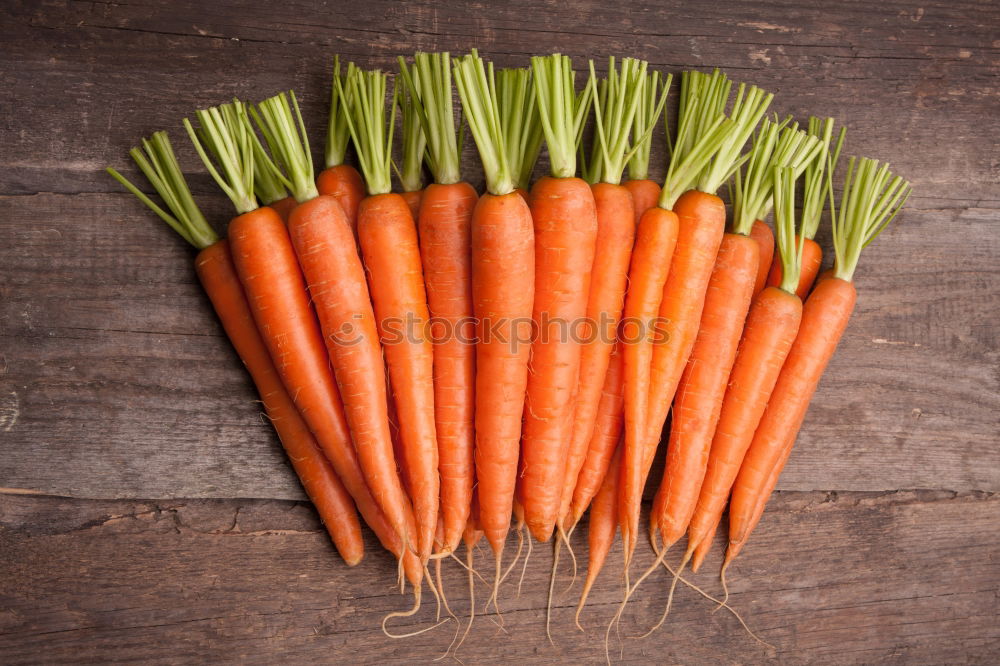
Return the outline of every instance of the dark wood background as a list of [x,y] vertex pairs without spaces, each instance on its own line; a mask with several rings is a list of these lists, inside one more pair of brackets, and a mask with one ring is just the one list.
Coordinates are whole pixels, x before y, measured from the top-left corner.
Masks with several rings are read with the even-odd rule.
[[[995,663],[1000,655],[1000,356],[997,321],[1000,299],[1000,6],[991,2],[704,3],[654,2],[364,2],[5,2],[0,3],[0,466],[0,661],[7,663],[104,661],[428,662],[445,652],[455,624],[404,641],[383,637],[380,617],[409,603],[393,591],[394,565],[369,538],[366,561],[350,572],[337,560],[260,413],[251,386],[195,283],[188,248],[101,171],[107,165],[127,166],[126,150],[152,131],[166,128],[182,146],[181,117],[236,95],[254,100],[294,86],[321,154],[330,61],[334,52],[367,66],[390,66],[400,52],[476,47],[502,65],[523,64],[529,54],[559,50],[578,58],[634,54],[667,71],[716,66],[775,92],[777,113],[834,115],[849,127],[847,152],[885,159],[914,184],[914,194],[897,223],[868,251],[858,275],[859,309],[823,382],[772,506],[731,576],[732,602],[771,649],[752,641],[731,617],[687,589],[680,589],[670,623],[647,640],[625,639],[621,654],[627,662]],[[509,584],[502,593],[507,633],[480,617],[458,656],[469,663],[603,661],[603,630],[621,594],[617,549],[592,597],[581,635],[571,623],[578,588],[556,600],[553,646],[544,639],[544,609],[551,550],[536,546],[520,598]],[[666,580],[648,583],[622,625],[626,637],[642,632],[663,608]],[[222,227],[228,210],[186,146],[181,152],[200,203]],[[450,598],[458,614],[468,613],[464,576],[452,562],[444,567]],[[716,595],[719,546],[697,582]],[[402,627],[427,627],[434,610],[427,608]],[[579,557],[587,553],[583,530],[573,540]],[[482,180],[468,155],[469,179]]]

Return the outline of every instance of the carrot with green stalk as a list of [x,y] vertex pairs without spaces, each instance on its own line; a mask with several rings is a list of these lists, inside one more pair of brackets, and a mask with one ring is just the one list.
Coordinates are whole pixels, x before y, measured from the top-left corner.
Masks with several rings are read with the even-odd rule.
[[[834,206],[831,193],[832,236],[836,258],[832,276],[819,281],[807,300],[803,309],[801,325],[736,478],[730,502],[729,545],[723,567],[723,573],[744,544],[757,520],[804,419],[810,401],[847,325],[856,301],[856,291],[852,281],[862,250],[875,240],[896,216],[910,195],[910,184],[890,171],[888,165],[868,158],[850,159],[838,210]],[[786,274],[782,282],[794,289],[799,283]],[[828,168],[827,179],[832,179]]]
[[281,94],[262,101],[252,113],[268,143],[274,150],[274,162],[268,166],[282,178],[300,203],[289,215],[288,233],[319,321],[319,332],[312,322],[310,334],[318,331],[326,354],[314,362],[325,361],[323,381],[335,380],[346,407],[346,420],[366,486],[395,526],[407,548],[417,550],[418,537],[411,505],[398,474],[388,420],[388,403],[377,327],[363,268],[353,242],[353,234],[346,213],[336,197],[318,194],[312,176],[312,162],[305,131],[294,95]]
[[[284,183],[269,166],[268,162],[269,158],[260,142],[254,140],[253,145],[254,173],[254,192],[259,202],[275,210],[283,220],[287,223],[291,210],[299,203],[290,194]],[[203,141],[203,144],[209,147],[213,145],[210,141]]]
[[443,549],[453,551],[457,549],[468,521],[473,492],[475,427],[475,346],[472,341],[472,214],[479,198],[475,190],[461,175],[461,158],[453,111],[451,59],[448,53],[416,53],[411,67],[400,57],[400,71],[427,141],[427,160],[435,182],[425,188],[417,222],[421,256],[430,316],[443,325],[444,339],[434,339],[434,399],[440,475],[440,511],[443,522]]
[[[623,318],[625,445],[622,464],[618,507],[627,567],[635,548],[642,493],[658,440],[651,437],[649,424],[655,385],[651,381],[658,349],[665,344],[684,344],[669,338],[664,342],[663,302],[669,296],[672,300],[666,323],[676,328],[681,321],[678,315],[689,316],[693,306],[679,307],[704,293],[697,287],[702,268],[698,261],[712,261],[714,219],[702,224],[692,211],[699,212],[690,195],[682,196],[697,180],[715,154],[726,146],[737,126],[723,114],[729,90],[728,81],[720,75],[687,73],[682,76],[680,112],[676,150],[668,170],[657,206],[646,211],[640,220],[628,276],[629,285]],[[715,216],[724,218],[724,209],[720,202],[705,207]],[[675,248],[684,253],[681,268],[674,270]],[[685,213],[683,247],[678,244],[681,227],[680,211]],[[671,275],[674,283],[671,289],[665,288]],[[688,275],[694,284],[688,285],[686,281]]]
[[316,177],[316,187],[320,194],[334,197],[344,209],[352,229],[356,231],[358,206],[365,195],[365,187],[361,176],[357,169],[345,162],[348,144],[350,140],[347,117],[347,102],[343,80],[351,77],[356,67],[353,62],[347,64],[346,73],[342,74],[339,56],[335,56],[333,68],[328,126],[325,147],[325,169]]
[[[814,239],[817,232],[829,193],[830,181],[825,175],[828,164],[825,158],[810,163],[805,172],[803,186],[801,214],[803,218],[804,243],[800,282],[796,292],[800,298],[805,299],[815,280],[822,262],[822,249]],[[826,151],[830,153],[833,134],[834,118],[809,117],[807,133],[822,140]],[[836,169],[846,133],[846,128],[841,128],[835,145],[830,154],[829,167],[831,171]],[[770,265],[766,283],[769,286],[777,286],[782,282],[781,264],[779,260]]]
[[[678,196],[665,189],[664,198],[678,197],[673,204],[679,223],[677,246],[664,289],[658,316],[664,322],[662,342],[654,346],[650,375],[649,414],[646,425],[646,450],[641,481],[645,480],[680,378],[692,350],[700,324],[708,285],[725,229],[726,216],[723,202],[715,193],[741,162],[741,150],[763,116],[773,97],[755,86],[740,84],[731,111],[733,128],[699,176],[697,186]],[[703,94],[705,103],[697,102],[699,116],[715,117],[725,107],[731,86],[726,76],[717,70],[712,74],[690,73],[688,85],[696,85],[695,94]],[[662,512],[663,493],[657,493],[650,528],[652,533]],[[693,137],[685,142],[678,141],[677,149],[681,155],[687,153]],[[633,502],[641,495],[641,485],[633,490]],[[668,451],[668,458],[680,452]]]
[[[397,173],[402,189],[401,195],[408,205],[414,220],[418,219],[424,187],[423,165],[427,148],[427,141],[423,124],[418,111],[416,98],[420,93],[424,80],[410,76],[409,80],[411,85],[401,87],[395,96],[401,118],[401,130],[402,142],[401,163]],[[400,56],[399,61],[401,79],[407,76],[405,60]]]
[[652,146],[652,135],[664,108],[658,101],[667,95],[672,83],[672,74],[667,74],[666,79],[657,71],[647,72],[641,83],[640,103],[633,122],[632,134],[635,149],[628,162],[628,178],[623,184],[633,196],[636,226],[645,211],[656,206],[661,193],[661,184],[649,178],[649,168]]
[[418,552],[424,561],[431,555],[439,505],[438,449],[434,414],[433,345],[425,329],[430,320],[415,221],[404,198],[391,190],[391,154],[398,88],[394,91],[391,114],[387,120],[385,107],[387,76],[384,72],[356,70],[344,83],[349,89],[347,112],[348,126],[368,188],[368,195],[360,204],[358,214],[358,235],[368,277],[368,282],[395,402],[408,486],[417,527]]
[[503,545],[510,527],[516,481],[522,414],[528,373],[535,264],[532,217],[524,198],[517,193],[514,166],[520,163],[510,155],[519,149],[511,129],[524,124],[511,119],[509,115],[523,113],[525,106],[512,103],[529,95],[529,77],[524,69],[515,75],[517,85],[511,85],[501,99],[492,64],[487,65],[475,51],[454,61],[453,74],[467,122],[483,163],[487,192],[481,196],[472,214],[472,288],[473,310],[476,321],[475,457],[479,523],[496,557],[498,582]]
[[532,58],[533,85],[550,161],[550,174],[533,184],[529,202],[535,231],[535,277],[533,317],[538,333],[531,347],[531,367],[525,397],[520,480],[527,527],[537,541],[548,541],[557,522],[566,470],[565,458],[572,436],[574,405],[583,345],[572,331],[586,315],[598,226],[594,196],[588,184],[576,175],[576,152],[590,105],[591,84],[578,94],[574,88],[575,75],[569,57],[557,54]]
[[[725,443],[712,441],[724,407],[727,385],[733,390],[732,370],[750,306],[759,260],[759,248],[750,234],[754,221],[762,218],[771,206],[776,166],[790,166],[796,176],[820,155],[820,141],[797,128],[765,119],[755,138],[743,171],[737,170],[733,204],[732,230],[723,236],[706,291],[700,326],[675,397],[666,466],[661,487],[662,513],[658,525],[664,544],[668,547],[683,535],[694,514],[702,520],[693,521],[689,538],[689,549],[694,548],[704,536],[712,517],[723,508],[715,505],[704,506],[701,515],[696,512],[700,489],[710,493],[728,492],[733,476],[719,475],[714,461],[725,458],[725,452],[741,455],[738,444],[730,437]],[[735,428],[746,433],[748,427]]]
[[[643,94],[648,63],[630,58],[622,59],[620,72],[610,57],[608,74],[594,89],[593,99],[596,122],[594,154],[587,169],[596,207],[597,225],[596,245],[601,251],[594,256],[586,313],[589,342],[582,349],[571,440],[565,459],[566,468],[559,513],[560,526],[565,530],[571,527],[567,522],[576,483],[593,435],[602,391],[624,304],[628,269],[635,235],[635,214],[632,193],[621,184],[622,174],[629,159],[638,148],[629,145],[630,132]],[[590,66],[592,80],[597,79],[592,60]],[[657,102],[661,110],[666,98],[665,93]]]
[[253,379],[269,419],[274,427],[294,469],[342,558],[351,567],[363,558],[363,543],[354,503],[300,415],[281,380],[253,319],[247,298],[237,276],[227,241],[219,239],[193,200],[166,133],[158,131],[142,143],[144,151],[134,147],[129,153],[166,205],[166,210],[154,202],[114,169],[108,168],[109,173],[198,251],[194,264],[200,281],[237,353]]

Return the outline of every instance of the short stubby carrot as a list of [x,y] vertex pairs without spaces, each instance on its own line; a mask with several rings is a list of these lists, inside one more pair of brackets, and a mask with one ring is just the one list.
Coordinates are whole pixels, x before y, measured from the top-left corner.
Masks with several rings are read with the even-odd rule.
[[423,188],[418,190],[404,191],[399,193],[406,202],[411,212],[413,219],[417,219],[420,211],[422,198],[424,194]]
[[431,184],[426,189],[418,223],[419,240],[430,316],[446,330],[431,332],[434,342],[434,396],[441,490],[440,511],[443,517],[445,547],[454,550],[460,541],[470,508],[474,473],[475,355],[472,295],[472,212],[479,198],[472,186],[465,182],[445,185]]
[[597,416],[584,461],[574,485],[573,497],[570,509],[569,527],[575,526],[587,509],[600,487],[609,465],[613,453],[619,445],[624,427],[624,384],[622,343],[618,342],[612,354],[602,388]]
[[337,200],[344,210],[352,230],[356,230],[357,224],[358,208],[365,195],[364,183],[360,174],[353,166],[345,164],[339,164],[322,170],[316,179],[316,187],[319,194],[331,196]]
[[433,372],[433,344],[424,331],[430,320],[426,297],[416,227],[405,200],[397,194],[386,193],[368,197],[359,205],[358,234],[369,279],[369,287],[395,399],[411,499],[418,530],[419,553],[422,560],[431,554],[438,511],[439,491],[438,453],[434,415]]
[[[796,292],[800,299],[805,299],[817,278],[822,262],[822,247],[814,240],[807,237],[802,239],[803,249],[802,264],[799,282]],[[782,280],[782,270],[780,261],[772,261],[766,282],[766,286],[779,286]],[[798,235],[795,242],[799,242]]]
[[620,185],[603,182],[592,185],[598,221],[596,244],[601,249],[594,257],[586,315],[588,324],[587,338],[581,354],[577,396],[573,418],[572,437],[566,458],[565,481],[563,485],[559,516],[560,522],[566,518],[574,492],[577,478],[585,459],[595,428],[605,378],[616,339],[619,321],[623,310],[627,276],[635,234],[634,209],[630,192]]
[[556,522],[566,470],[565,459],[572,434],[574,406],[582,348],[576,329],[586,314],[597,231],[596,207],[590,186],[583,179],[543,177],[532,187],[531,210],[535,232],[535,291],[533,315],[538,334],[531,347],[530,373],[525,397],[521,472],[526,525],[538,541],[548,541]]
[[658,522],[664,544],[671,545],[682,535],[693,511],[716,427],[750,301],[757,270],[758,247],[751,237],[729,232],[723,237],[706,291],[703,311],[696,339],[679,384],[675,399],[662,488],[662,511],[672,519]]
[[766,223],[760,220],[755,220],[750,231],[750,236],[758,243],[759,251],[759,259],[753,294],[755,295],[761,292],[767,284],[767,276],[775,256],[775,242],[772,230]]

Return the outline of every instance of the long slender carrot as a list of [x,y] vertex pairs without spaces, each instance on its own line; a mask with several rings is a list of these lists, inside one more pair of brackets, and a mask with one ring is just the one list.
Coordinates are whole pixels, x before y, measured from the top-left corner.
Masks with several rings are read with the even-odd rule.
[[[510,524],[516,479],[522,414],[527,378],[534,277],[534,244],[531,214],[525,201],[515,190],[516,183],[510,151],[518,149],[509,142],[519,135],[512,128],[524,128],[530,121],[523,117],[528,100],[528,73],[522,69],[509,75],[519,83],[511,82],[501,100],[491,63],[488,68],[475,51],[455,61],[453,73],[461,102],[484,167],[487,190],[474,208],[472,223],[472,274],[473,308],[477,324],[475,408],[476,441],[475,456],[480,525],[496,557],[500,557]],[[511,114],[520,116],[516,122],[510,118]]]
[[356,232],[358,207],[365,194],[364,183],[358,170],[344,162],[350,137],[346,112],[347,103],[343,81],[351,76],[356,67],[353,63],[347,63],[346,74],[342,74],[339,56],[335,56],[332,77],[329,120],[325,148],[325,169],[316,177],[316,186],[319,194],[335,197],[344,209],[352,229]]
[[748,536],[763,495],[769,492],[769,479],[795,438],[819,381],[846,327],[856,300],[856,293],[852,280],[862,249],[872,242],[896,216],[910,194],[909,183],[890,173],[888,166],[867,158],[853,159],[849,161],[839,213],[834,209],[831,216],[836,260],[833,276],[818,283],[805,304],[800,330],[782,369],[765,411],[741,466],[733,488],[730,509],[729,549],[723,566],[724,571]]
[[682,536],[694,511],[705,471],[728,380],[731,388],[733,382],[730,374],[749,309],[757,271],[759,251],[757,244],[749,234],[753,224],[770,202],[774,183],[773,166],[790,164],[800,172],[818,155],[819,142],[794,128],[765,120],[755,139],[747,160],[745,174],[738,173],[733,199],[734,222],[731,231],[723,235],[706,291],[699,329],[675,397],[666,468],[663,475],[661,516],[667,519],[658,523],[664,543],[669,546]]
[[[425,330],[430,318],[426,297],[415,221],[404,199],[391,191],[391,151],[396,107],[394,102],[387,124],[385,106],[387,75],[380,71],[355,70],[346,83],[350,90],[346,115],[349,128],[370,195],[362,201],[358,213],[358,235],[368,277],[369,288],[394,396],[407,477],[417,528],[420,557],[425,561],[431,554],[439,504],[438,453],[434,415],[433,370],[433,344]],[[400,93],[397,86],[393,99]]]
[[[678,197],[665,187],[663,198],[671,201],[679,223],[677,246],[663,294],[658,315],[664,323],[664,341],[654,346],[649,385],[649,411],[645,432],[646,449],[640,481],[644,483],[676,388],[695,342],[709,280],[725,228],[725,207],[715,192],[738,163],[740,151],[767,109],[773,96],[753,86],[748,89],[741,83],[732,108],[733,130],[727,136],[722,146],[699,176],[697,189],[690,189]],[[726,76],[717,70],[711,75],[688,73],[688,95],[703,95],[705,102],[695,102],[700,115],[712,118],[725,108],[731,86]],[[654,504],[654,519],[660,516],[665,495],[658,491]],[[642,487],[641,483],[632,487],[632,501],[637,503]],[[678,149],[683,154],[694,137],[685,142],[678,140]],[[655,520],[651,520],[651,530],[656,529]]]
[[616,450],[597,494],[594,498],[590,511],[588,526],[588,564],[586,577],[576,613],[576,623],[579,628],[579,617],[585,605],[591,589],[604,564],[613,544],[618,525],[617,511],[619,472],[623,448],[619,446]]
[[[657,207],[646,211],[640,220],[629,275],[622,334],[625,340],[625,447],[621,472],[619,514],[627,567],[635,548],[642,492],[658,441],[659,424],[656,439],[650,436],[655,403],[650,400],[661,397],[652,381],[655,362],[662,346],[684,344],[672,339],[683,309],[678,307],[663,309],[667,295],[676,303],[694,300],[705,288],[699,286],[698,261],[710,261],[715,223],[699,225],[697,219],[685,220],[684,247],[678,245],[681,226],[680,211],[688,215],[694,193],[677,197],[696,182],[715,155],[732,141],[733,132],[740,128],[724,116],[724,108],[729,89],[728,81],[720,74],[706,75],[690,72],[682,76],[680,113],[676,151],[669,167]],[[703,226],[709,239],[697,250],[693,242]],[[724,206],[719,202],[711,204],[716,216],[724,218]],[[682,270],[676,269],[677,252],[684,251]],[[688,274],[694,275],[688,285]]]
[[474,478],[475,346],[473,342],[472,263],[471,245],[472,214],[479,197],[473,187],[461,179],[460,158],[452,104],[451,60],[446,53],[416,53],[412,69],[400,58],[400,68],[418,118],[427,137],[427,160],[435,181],[425,189],[418,219],[419,241],[430,315],[444,330],[434,336],[434,394],[440,477],[440,511],[443,523],[443,546],[445,550],[456,550],[469,517]]
[[570,510],[569,528],[576,525],[599,490],[606,474],[613,454],[620,441],[624,425],[623,401],[624,383],[622,342],[618,342],[612,354],[602,389],[592,436],[590,440],[584,461],[577,478]]
[[[803,234],[804,238],[802,266],[799,283],[796,293],[800,298],[805,299],[815,280],[822,263],[822,249],[814,239],[819,226],[822,214],[828,194],[827,189],[830,183],[824,176],[828,165],[825,159],[810,164],[805,173],[803,186],[802,211],[804,226]],[[833,118],[822,119],[810,116],[808,123],[808,131],[811,136],[819,137],[829,152],[832,140]],[[846,128],[841,128],[835,146],[830,154],[829,167],[831,171],[835,170],[846,133]],[[782,278],[780,261],[775,261],[770,266],[766,282],[768,286],[778,286],[781,282]]]
[[668,74],[665,79],[658,71],[648,72],[640,84],[642,88],[639,105],[633,123],[632,131],[634,150],[628,162],[628,178],[623,184],[633,196],[636,226],[644,212],[656,206],[661,193],[661,184],[649,178],[649,168],[652,145],[653,129],[657,126],[663,107],[658,101],[667,94],[672,82],[672,75]]
[[586,314],[597,232],[597,217],[593,194],[587,183],[575,175],[577,147],[590,103],[591,85],[578,94],[573,88],[574,74],[569,57],[558,55],[532,58],[534,90],[550,159],[550,175],[536,182],[531,191],[531,210],[535,232],[535,280],[533,318],[538,333],[531,347],[531,365],[526,392],[522,441],[521,479],[526,523],[535,540],[547,542],[557,521],[566,469],[565,461],[572,434],[574,405],[582,347],[575,329]]
[[[587,180],[591,181],[597,216],[596,245],[602,250],[594,256],[586,314],[589,340],[582,350],[571,441],[566,456],[566,467],[559,512],[560,525],[568,529],[567,519],[577,480],[593,435],[604,381],[613,349],[624,304],[628,269],[635,236],[635,215],[632,194],[620,183],[629,155],[637,149],[628,145],[631,127],[643,95],[648,63],[629,58],[623,59],[620,73],[611,57],[607,77],[595,87],[593,97],[596,121],[595,157],[585,170]],[[665,91],[658,102],[662,108],[666,98]],[[591,60],[591,77],[597,80]]]
[[[709,456],[709,446],[702,446],[700,450],[684,452],[696,462],[687,462],[685,470],[672,476],[665,473],[663,491],[666,498],[658,523],[665,545],[671,545],[678,531],[682,534],[695,510],[696,501],[704,506],[698,517],[703,519],[693,523],[682,567],[701,541],[712,529],[716,512],[720,514],[735,472],[750,442],[798,329],[803,305],[795,293],[801,259],[801,245],[795,243],[794,193],[795,168],[786,166],[773,166],[775,213],[778,247],[788,279],[779,287],[767,287],[752,302],[729,378]],[[674,484],[673,478],[693,481]],[[753,282],[746,280],[745,292]]]
[[354,503],[300,416],[279,377],[265,345],[255,325],[243,288],[238,279],[227,242],[218,238],[193,199],[165,132],[157,132],[143,142],[145,154],[137,147],[131,151],[132,157],[162,198],[169,212],[156,204],[116,171],[108,167],[108,172],[199,251],[195,259],[196,272],[230,340],[254,381],[268,416],[308,496],[313,503],[338,551],[349,566],[357,564],[363,557],[363,543]]
[[[385,382],[372,309],[362,267],[355,248],[346,214],[335,197],[318,194],[312,176],[312,161],[308,149],[308,141],[294,95],[291,104],[283,94],[263,101],[253,113],[274,154],[273,171],[281,175],[300,203],[289,216],[290,238],[306,280],[319,319],[320,331],[312,324],[310,336],[321,333],[321,341],[328,356],[327,367],[332,365],[340,396],[346,401],[346,420],[367,486],[395,526],[404,542],[415,549],[419,540],[410,503],[398,475],[389,427]],[[323,381],[332,379],[327,369]],[[265,251],[257,248],[259,257]]]

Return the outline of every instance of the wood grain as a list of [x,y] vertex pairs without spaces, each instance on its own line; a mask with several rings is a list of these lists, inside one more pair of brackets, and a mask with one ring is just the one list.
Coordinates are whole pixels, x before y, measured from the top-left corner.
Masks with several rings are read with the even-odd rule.
[[[303,663],[307,662],[428,663],[448,649],[456,624],[404,640],[385,639],[378,627],[383,615],[410,604],[393,587],[395,566],[368,538],[369,553],[361,564],[349,572],[336,556],[308,505],[288,502],[250,500],[94,501],[0,495],[0,650],[6,664],[103,662],[122,659],[145,662]],[[894,493],[780,493],[754,540],[730,571],[731,603],[772,650],[753,641],[727,612],[711,613],[714,604],[681,587],[667,625],[648,639],[623,641],[621,662],[688,663],[988,663],[1000,648],[1000,624],[996,623],[1000,553],[995,534],[1000,495],[925,491]],[[535,547],[519,599],[513,581],[503,586],[501,601],[507,635],[501,635],[489,617],[479,617],[458,656],[466,663],[552,662],[603,663],[603,631],[621,597],[619,542],[593,592],[579,633],[571,621],[580,585],[558,600],[553,616],[554,647],[544,640],[544,618],[550,551]],[[623,635],[635,635],[652,625],[664,606],[667,578],[658,574],[639,590],[622,623]],[[443,568],[450,606],[464,616],[468,607],[465,577],[457,565],[448,561]],[[717,595],[718,547],[694,581]],[[434,623],[433,601],[413,619],[393,621],[397,631],[411,631]],[[578,535],[574,543],[578,557],[585,557],[586,542]],[[564,562],[558,589],[568,584],[569,568]],[[477,555],[485,572],[490,566],[484,550]],[[479,582],[476,592],[481,604],[487,589]],[[643,568],[651,556],[640,547]]]

